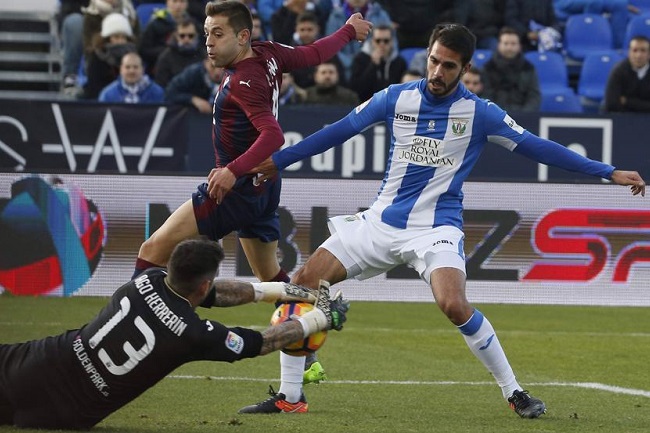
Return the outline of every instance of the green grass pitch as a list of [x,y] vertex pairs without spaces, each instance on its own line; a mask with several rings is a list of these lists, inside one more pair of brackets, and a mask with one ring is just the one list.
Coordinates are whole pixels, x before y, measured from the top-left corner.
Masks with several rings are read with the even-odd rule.
[[[274,432],[570,432],[650,432],[650,316],[647,308],[615,308],[560,306],[482,305],[478,306],[491,321],[521,384],[547,403],[548,413],[537,420],[522,420],[507,407],[495,382],[466,346],[462,338],[434,304],[353,302],[347,325],[341,333],[331,332],[319,355],[330,381],[304,387],[311,412],[298,415],[238,415],[237,409],[265,398],[268,385],[279,386],[278,354],[232,363],[199,362],[183,366],[135,401],[103,421],[92,430],[99,432],[235,432],[239,433]],[[4,295],[0,297],[0,341],[7,343],[38,338],[82,325],[105,304],[106,298],[21,298]],[[226,309],[199,310],[199,315],[226,323],[261,328],[267,324],[274,307],[266,303]],[[0,432],[29,431],[0,426]]]

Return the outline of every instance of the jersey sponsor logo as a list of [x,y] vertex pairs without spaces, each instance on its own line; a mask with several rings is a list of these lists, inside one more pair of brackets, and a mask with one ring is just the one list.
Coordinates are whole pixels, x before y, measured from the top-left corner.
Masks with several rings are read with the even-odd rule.
[[503,120],[508,126],[509,127],[518,133],[521,134],[524,132],[524,128],[523,128],[516,123],[514,119],[513,119],[508,115],[506,114]]
[[402,120],[408,122],[413,122],[413,123],[417,122],[417,118],[416,116],[406,115],[408,114],[395,113],[395,116],[394,116],[396,120]]
[[455,159],[444,155],[445,142],[444,141],[422,136],[414,136],[411,145],[404,149],[400,149],[397,153],[396,160],[402,162],[412,163],[417,165],[430,167],[451,166],[455,165]]
[[241,85],[245,85],[250,88],[251,88],[250,83],[251,80],[246,81],[240,80],[239,83]]
[[467,125],[468,122],[469,124],[469,119],[461,118],[452,118],[451,121],[451,125],[452,133],[459,136],[463,135],[466,131]]
[[244,347],[244,341],[242,337],[236,334],[231,331],[229,331],[225,341],[225,344],[227,348],[237,354],[241,354]]
[[110,392],[109,386],[94,365],[87,352],[84,346],[80,336],[77,336],[73,342],[73,350],[82,367],[86,373],[88,378],[98,391],[104,396],[108,397]]

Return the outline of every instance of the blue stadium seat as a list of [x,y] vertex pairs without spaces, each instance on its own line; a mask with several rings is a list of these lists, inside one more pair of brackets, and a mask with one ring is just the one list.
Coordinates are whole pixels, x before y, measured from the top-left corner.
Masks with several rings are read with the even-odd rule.
[[137,15],[141,32],[149,22],[154,12],[159,9],[166,9],[166,3],[141,3],[136,8],[136,15]]
[[583,62],[578,83],[578,95],[598,103],[603,99],[609,74],[614,65],[626,57],[617,51],[613,51],[609,53],[595,54],[591,54],[586,57]]
[[566,88],[569,84],[567,67],[564,59],[561,54],[554,52],[547,52],[541,53],[534,51],[529,51],[524,54],[525,58],[534,65],[537,73],[540,88],[543,92]]
[[418,53],[426,50],[425,48],[417,47],[408,47],[410,48],[405,48],[400,50],[399,53],[404,59],[406,62],[407,66],[410,65],[412,58]]
[[486,62],[492,57],[493,51],[488,49],[476,49],[472,58],[471,62],[473,66],[477,68],[481,68],[485,62]]
[[611,27],[609,22],[605,17],[595,14],[576,14],[570,16],[567,20],[564,32],[564,42],[567,55],[572,59],[582,61],[588,53],[608,51],[613,48],[613,36]]
[[624,51],[628,49],[630,40],[635,36],[644,36],[650,39],[650,14],[646,14],[642,15],[638,15],[631,18],[628,24],[626,31],[625,39],[623,47]]
[[582,113],[583,109],[579,98],[571,88],[569,87],[563,89],[559,89],[555,91],[542,93],[542,98],[540,110],[541,112],[550,113]]

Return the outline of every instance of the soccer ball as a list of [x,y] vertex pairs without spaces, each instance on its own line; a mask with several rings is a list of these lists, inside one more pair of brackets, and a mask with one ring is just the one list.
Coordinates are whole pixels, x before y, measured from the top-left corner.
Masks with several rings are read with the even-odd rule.
[[[300,341],[290,344],[281,350],[289,355],[300,356],[304,356],[317,350],[324,344],[327,336],[327,331],[320,331]],[[294,315],[301,316],[314,308],[313,304],[305,303],[283,303],[275,310],[271,318],[270,325],[277,325],[291,319],[289,318]]]

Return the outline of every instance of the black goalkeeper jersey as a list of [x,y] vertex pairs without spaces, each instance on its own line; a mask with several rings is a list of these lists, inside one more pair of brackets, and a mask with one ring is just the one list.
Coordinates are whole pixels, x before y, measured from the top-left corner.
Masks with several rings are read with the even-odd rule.
[[[184,363],[197,360],[234,361],[259,355],[263,339],[259,332],[243,328],[228,328],[218,322],[200,319],[187,300],[171,290],[164,281],[165,269],[153,268],[118,289],[108,303],[91,322],[80,329],[70,331],[55,337],[12,345],[0,345],[0,388],[16,409],[15,423],[23,427],[69,428],[89,428],[142,393]],[[212,304],[214,290],[208,297],[206,304]]]

